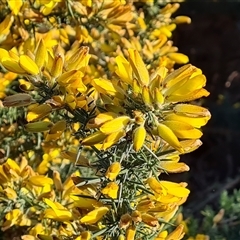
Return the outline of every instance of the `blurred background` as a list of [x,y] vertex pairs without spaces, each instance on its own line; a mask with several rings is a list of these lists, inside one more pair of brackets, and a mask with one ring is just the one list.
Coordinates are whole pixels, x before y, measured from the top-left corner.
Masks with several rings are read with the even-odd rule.
[[190,172],[176,176],[177,180],[188,181],[191,195],[187,204],[185,204],[185,213],[190,213],[196,215],[207,205],[217,209],[220,195],[225,189],[231,193],[235,189],[240,189],[240,1],[230,1],[190,0],[180,4],[182,5],[175,15],[186,15],[192,18],[192,23],[188,25],[179,25],[173,35],[174,44],[179,47],[179,51],[189,56],[190,63],[202,69],[207,78],[207,89],[211,93],[210,97],[203,99],[202,104],[210,110],[212,117],[207,126],[203,129],[204,133],[202,140],[204,145],[192,154],[188,154],[182,158],[190,167]]

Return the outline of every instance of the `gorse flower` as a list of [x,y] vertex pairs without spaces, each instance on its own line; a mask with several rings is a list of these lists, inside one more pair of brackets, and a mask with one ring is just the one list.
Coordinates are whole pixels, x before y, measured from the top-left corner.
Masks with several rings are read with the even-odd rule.
[[174,70],[174,64],[186,64],[189,60],[187,56],[178,52],[170,38],[178,23],[190,23],[190,19],[185,16],[171,17],[180,4],[168,4],[164,7],[152,1],[104,0],[92,1],[65,1],[57,0],[13,1],[7,0],[0,7],[0,12],[4,12],[0,26],[0,59],[2,78],[0,88],[3,107],[23,111],[14,119],[14,129],[10,131],[8,127],[11,121],[5,120],[1,133],[13,139],[13,130],[18,129],[17,141],[9,142],[4,150],[7,154],[5,161],[0,166],[0,197],[2,231],[10,230],[14,226],[23,231],[22,240],[61,239],[77,240],[104,239],[155,239],[160,240],[182,239],[184,235],[183,225],[177,225],[173,231],[169,232],[169,224],[190,193],[185,182],[179,183],[161,180],[161,173],[177,173],[190,170],[186,164],[179,162],[180,155],[196,150],[201,144],[201,127],[207,123],[211,116],[208,110],[191,102],[202,97],[207,97],[210,93],[205,89],[206,79],[201,70],[189,64]]

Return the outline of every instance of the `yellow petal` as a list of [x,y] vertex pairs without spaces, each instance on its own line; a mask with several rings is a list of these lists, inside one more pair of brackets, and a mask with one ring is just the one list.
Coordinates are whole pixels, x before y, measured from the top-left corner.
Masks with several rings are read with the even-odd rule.
[[189,195],[190,191],[186,188],[181,185],[182,184],[166,181],[160,181],[161,184],[163,188],[167,189],[168,194],[170,194],[177,197],[187,197]]
[[121,95],[124,95],[123,89],[118,86],[112,81],[106,79],[98,78],[99,79],[95,79],[92,81],[92,85],[96,88],[99,93],[105,94],[118,97],[119,98],[123,98],[125,97]]
[[75,196],[71,196],[71,197],[74,201],[74,206],[79,207],[81,209],[85,209],[92,210],[96,207],[101,207],[103,204],[95,199],[93,198],[88,197],[90,196],[83,197]]
[[149,214],[145,213],[141,215],[142,219],[143,222],[149,226],[154,227],[158,227],[159,225],[158,219],[155,217]]
[[132,85],[132,70],[130,65],[128,61],[122,56],[117,56],[115,60],[117,64],[118,67],[117,68],[115,72],[121,79],[124,82],[130,85]]
[[161,123],[159,123],[157,127],[158,135],[164,140],[171,146],[176,149],[180,152],[182,153],[183,151],[183,149],[177,137],[169,127]]
[[202,132],[199,130],[194,128],[194,127],[187,123],[178,121],[163,121],[162,123],[171,129],[178,138],[187,139],[197,139],[201,137],[202,136]]
[[89,47],[83,46],[76,50],[70,58],[66,61],[65,66],[66,71],[74,70],[78,70],[82,68],[82,67],[86,67],[88,64],[89,58],[90,60],[90,55],[88,54],[89,50]]
[[182,81],[180,80],[190,76],[196,71],[196,67],[195,67],[190,64],[188,64],[181,67],[176,70],[175,70],[166,76],[166,77],[163,81],[163,85],[167,87],[169,87],[173,86],[173,85],[177,83],[175,82]]
[[173,110],[177,113],[188,114],[186,115],[195,116],[210,117],[211,115],[209,111],[205,108],[200,106],[189,104],[178,104],[174,106]]
[[27,181],[33,185],[36,186],[43,187],[47,184],[48,185],[53,185],[53,180],[50,178],[40,175],[35,175],[37,176],[31,176],[30,179],[29,177]]
[[184,225],[182,224],[178,226],[177,227],[177,228],[167,236],[166,240],[174,240],[172,239],[177,240],[181,240],[184,236],[185,235],[184,230]]
[[189,171],[190,168],[184,163],[180,162],[182,163],[170,161],[161,161],[160,165],[162,169],[163,168],[166,172],[173,173],[179,173],[187,171]]
[[150,93],[149,88],[145,86],[143,86],[142,91],[142,96],[143,102],[144,102],[146,106],[152,106],[152,99]]
[[206,125],[206,124],[210,118],[211,117],[192,117],[184,115],[180,115],[172,113],[173,114],[168,114],[165,118],[165,120],[170,121],[178,121],[190,124],[191,125],[194,127],[199,128],[205,125]]
[[126,132],[123,130],[120,131],[111,133],[112,134],[108,135],[106,139],[104,140],[101,150],[105,150],[107,149],[118,142],[120,139],[126,135]]
[[102,193],[113,199],[117,199],[118,195],[118,191],[119,187],[115,182],[111,182],[109,183],[108,183],[106,187],[101,190]]
[[28,112],[27,117],[27,121],[29,122],[38,120],[48,115],[52,110],[52,108],[47,104],[44,104],[40,105],[36,107]]
[[135,226],[131,226],[127,228],[126,233],[126,240],[134,240],[135,238],[136,231],[136,227]]
[[119,162],[115,162],[111,164],[107,170],[105,174],[106,178],[107,178],[112,181],[117,177],[121,170],[121,164]]
[[43,67],[44,63],[47,59],[45,58],[49,55],[47,55],[47,50],[44,43],[43,39],[41,39],[39,43],[38,44],[38,45],[35,56],[35,61],[40,70]]
[[84,145],[92,146],[103,141],[107,136],[107,135],[100,131],[98,131],[90,135],[82,140],[81,144]]
[[[183,95],[188,94],[196,90],[200,89],[206,85],[206,77],[202,74],[189,79],[183,83],[183,84],[176,88],[176,86],[179,84],[176,84],[174,88],[176,90],[171,92],[172,95]],[[169,95],[168,93],[167,95]]]
[[140,55],[137,50],[130,49],[128,50],[129,54],[129,61],[135,75],[139,83],[139,84],[147,86],[149,85],[150,79],[148,71]]
[[199,89],[197,90],[196,90],[187,94],[181,95],[183,94],[179,95],[176,95],[174,94],[166,97],[165,100],[167,103],[170,102],[183,102],[192,101],[198,99],[202,97],[206,97],[209,96],[210,93],[206,90],[204,89]]
[[52,68],[50,73],[52,77],[56,78],[62,74],[63,67],[64,61],[63,56],[61,54],[57,54],[59,55],[55,56],[53,63]]
[[66,128],[66,120],[61,120],[59,121],[53,125],[54,126],[50,129],[49,134],[55,134],[55,133],[64,131]]
[[25,70],[28,74],[32,75],[36,75],[39,74],[39,69],[35,62],[29,57],[26,55],[21,55],[19,58],[19,64],[21,68]]
[[13,72],[19,74],[26,74],[26,71],[21,67],[20,66],[18,62],[11,58],[7,58],[5,57],[3,58],[2,58],[1,62],[5,69],[6,68],[8,71]]
[[127,125],[130,121],[130,118],[127,116],[123,116],[119,117],[105,123],[100,127],[100,131],[105,134],[109,134],[123,130]]
[[23,3],[22,0],[8,0],[8,4],[10,9],[12,10],[15,15],[17,15],[19,12],[21,8]]
[[107,207],[100,207],[88,213],[83,217],[80,220],[81,223],[86,224],[94,224],[98,222],[109,210]]
[[98,126],[99,126],[108,121],[112,120],[117,117],[117,114],[113,112],[104,112],[106,113],[101,113],[97,115],[94,119],[94,123]]

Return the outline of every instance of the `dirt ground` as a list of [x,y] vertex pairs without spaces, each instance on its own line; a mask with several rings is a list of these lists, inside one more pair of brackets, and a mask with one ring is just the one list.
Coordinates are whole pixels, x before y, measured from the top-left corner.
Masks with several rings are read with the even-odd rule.
[[211,96],[203,101],[203,105],[209,109],[212,114],[212,118],[208,125],[204,128],[203,145],[200,149],[191,154],[185,156],[181,159],[188,163],[191,169],[189,173],[183,174],[175,175],[176,180],[187,181],[191,190],[191,195],[185,209],[193,214],[198,213],[207,205],[216,206],[220,193],[225,189],[231,191],[235,188],[240,188],[240,2],[234,1],[221,3],[208,1],[196,1],[190,0],[182,4],[176,15],[187,15],[191,17],[192,21],[191,25],[180,25],[175,31],[173,40],[179,51],[189,56],[190,63],[202,69],[203,73],[207,76],[208,82],[206,88],[211,92]]

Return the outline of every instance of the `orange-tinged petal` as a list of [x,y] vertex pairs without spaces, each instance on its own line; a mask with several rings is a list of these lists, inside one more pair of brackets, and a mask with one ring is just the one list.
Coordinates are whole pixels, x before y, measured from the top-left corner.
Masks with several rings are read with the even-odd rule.
[[134,240],[135,238],[136,231],[136,227],[135,226],[131,226],[127,228],[126,233],[126,240]]
[[166,240],[181,240],[184,236],[185,235],[184,230],[184,226],[183,224],[179,224],[181,225],[177,226],[177,228],[167,236]]
[[158,219],[155,217],[149,214],[145,213],[141,215],[142,219],[143,222],[149,226],[153,227],[157,227],[159,224]]
[[191,18],[187,16],[178,16],[174,18],[174,22],[177,24],[185,23],[190,24],[191,22]]

